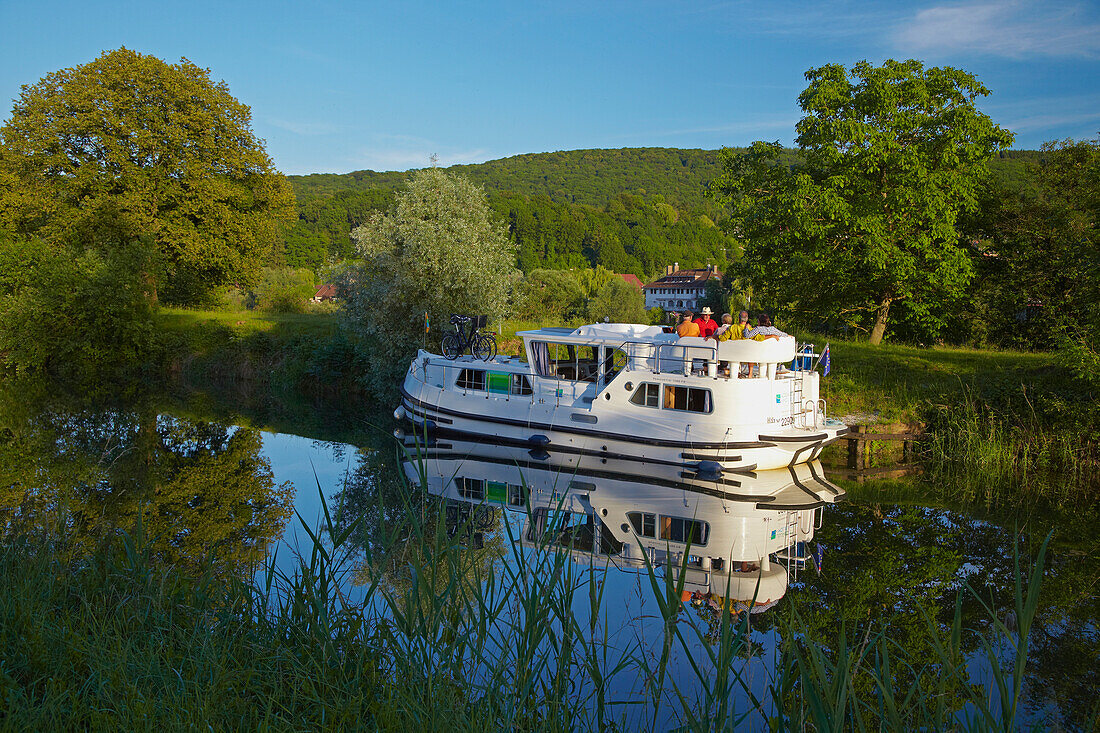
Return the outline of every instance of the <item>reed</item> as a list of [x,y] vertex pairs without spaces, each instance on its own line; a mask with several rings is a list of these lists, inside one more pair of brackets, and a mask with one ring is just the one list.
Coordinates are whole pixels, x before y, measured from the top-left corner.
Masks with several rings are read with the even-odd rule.
[[[1016,728],[1028,654],[1028,633],[1037,608],[1046,544],[1029,570],[1017,554],[1014,608],[1009,621],[987,607],[991,627],[980,636],[979,661],[990,673],[981,684],[970,673],[977,661],[963,649],[962,590],[950,625],[926,617],[925,652],[918,661],[883,629],[839,629],[829,644],[809,639],[797,608],[775,609],[780,644],[770,665],[753,657],[749,616],[720,612],[716,630],[687,613],[677,575],[649,565],[641,579],[655,606],[662,631],[651,647],[614,629],[604,610],[604,564],[576,562],[554,544],[565,532],[561,513],[551,514],[545,531],[520,544],[510,521],[488,529],[498,541],[474,541],[488,527],[473,513],[456,524],[415,484],[402,496],[404,520],[385,527],[364,547],[364,516],[346,516],[323,501],[323,516],[317,525],[299,519],[312,540],[288,571],[273,557],[251,578],[219,586],[211,573],[188,574],[158,565],[140,528],[108,538],[92,557],[74,557],[62,534],[8,539],[0,553],[0,691],[5,729],[186,728],[536,730],[633,729],[734,730],[746,725],[773,730],[955,729],[1006,730]],[[671,659],[686,657],[688,674],[673,675]],[[639,681],[628,700],[620,696],[633,680]]]
[[924,460],[940,475],[967,474],[968,481],[951,481],[973,493],[967,499],[989,501],[1013,495],[1022,496],[1032,489],[1077,496],[1095,498],[1094,490],[1100,483],[1100,446],[1089,424],[1053,429],[1034,414],[1022,418],[1008,417],[980,401],[967,390],[962,400],[952,405],[935,406],[928,411],[928,436],[921,446]]

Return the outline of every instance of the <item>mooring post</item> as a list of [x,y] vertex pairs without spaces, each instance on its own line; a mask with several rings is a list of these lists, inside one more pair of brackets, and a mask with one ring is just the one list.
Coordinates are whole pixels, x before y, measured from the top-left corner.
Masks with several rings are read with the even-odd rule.
[[[848,438],[848,468],[852,470],[860,470],[864,468],[864,442],[858,438]],[[864,432],[864,426],[858,425],[852,427],[852,433],[857,434]]]

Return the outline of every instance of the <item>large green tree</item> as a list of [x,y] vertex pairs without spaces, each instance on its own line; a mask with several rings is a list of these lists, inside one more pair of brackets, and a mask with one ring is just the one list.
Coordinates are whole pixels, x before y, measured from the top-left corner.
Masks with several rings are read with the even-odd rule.
[[492,222],[483,191],[465,179],[429,168],[415,173],[406,190],[398,194],[390,215],[378,215],[352,232],[361,264],[347,272],[342,286],[346,324],[364,341],[373,362],[372,377],[379,387],[391,386],[423,340],[424,314],[435,327],[430,340],[437,344],[451,313],[484,314],[497,318],[504,316],[520,273],[515,268],[515,247],[507,239],[502,227]]
[[924,67],[920,61],[888,61],[879,67],[863,61],[848,69],[835,63],[806,71],[809,85],[798,99],[805,116],[797,125],[797,142],[804,161],[790,166],[777,165],[783,152],[778,144],[754,143],[748,152],[722,151],[723,172],[711,189],[732,202],[734,230],[746,240],[742,271],[760,301],[786,309],[806,324],[839,317],[854,326],[869,329],[872,343],[879,343],[886,332],[891,306],[901,300],[935,331],[945,304],[962,295],[973,271],[956,223],[961,212],[974,207],[986,162],[997,150],[1007,147],[1014,137],[976,109],[975,101],[990,92],[969,73],[949,67]]
[[232,96],[224,81],[213,83],[208,72],[184,59],[175,65],[124,48],[105,53],[90,63],[51,73],[35,84],[24,86],[7,122],[0,129],[0,224],[18,235],[34,235],[52,243],[96,248],[101,242],[128,242],[144,236],[155,242],[160,267],[146,274],[154,286],[168,284],[167,299],[186,300],[230,281],[249,281],[279,238],[283,221],[294,218],[294,199],[288,182],[277,172],[251,127],[250,109]]

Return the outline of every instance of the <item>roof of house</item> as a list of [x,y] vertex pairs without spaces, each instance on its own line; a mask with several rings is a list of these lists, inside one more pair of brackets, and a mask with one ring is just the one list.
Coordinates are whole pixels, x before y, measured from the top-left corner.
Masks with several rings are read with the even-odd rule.
[[326,283],[319,288],[313,297],[317,299],[326,298],[334,298],[338,295],[337,290],[335,285],[330,283]]
[[625,282],[639,289],[643,289],[644,285],[640,279],[635,275],[631,273],[622,273],[618,274]]
[[722,276],[720,272],[706,268],[677,270],[643,286],[647,290],[657,290],[701,286],[712,278],[720,280]]

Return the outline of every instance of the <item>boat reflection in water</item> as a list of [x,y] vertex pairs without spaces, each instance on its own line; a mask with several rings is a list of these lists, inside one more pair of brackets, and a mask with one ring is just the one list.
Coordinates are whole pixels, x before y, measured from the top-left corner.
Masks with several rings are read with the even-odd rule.
[[769,471],[702,475],[665,466],[561,454],[490,443],[438,440],[421,447],[408,437],[405,441],[410,458],[402,463],[408,479],[456,505],[477,505],[513,511],[524,517],[520,540],[525,546],[552,545],[581,562],[605,561],[622,569],[645,570],[647,564],[677,580],[683,571],[683,600],[757,613],[774,605],[786,592],[789,571],[811,560],[809,545],[821,523],[824,506],[841,500],[845,492],[824,479],[819,461]]

